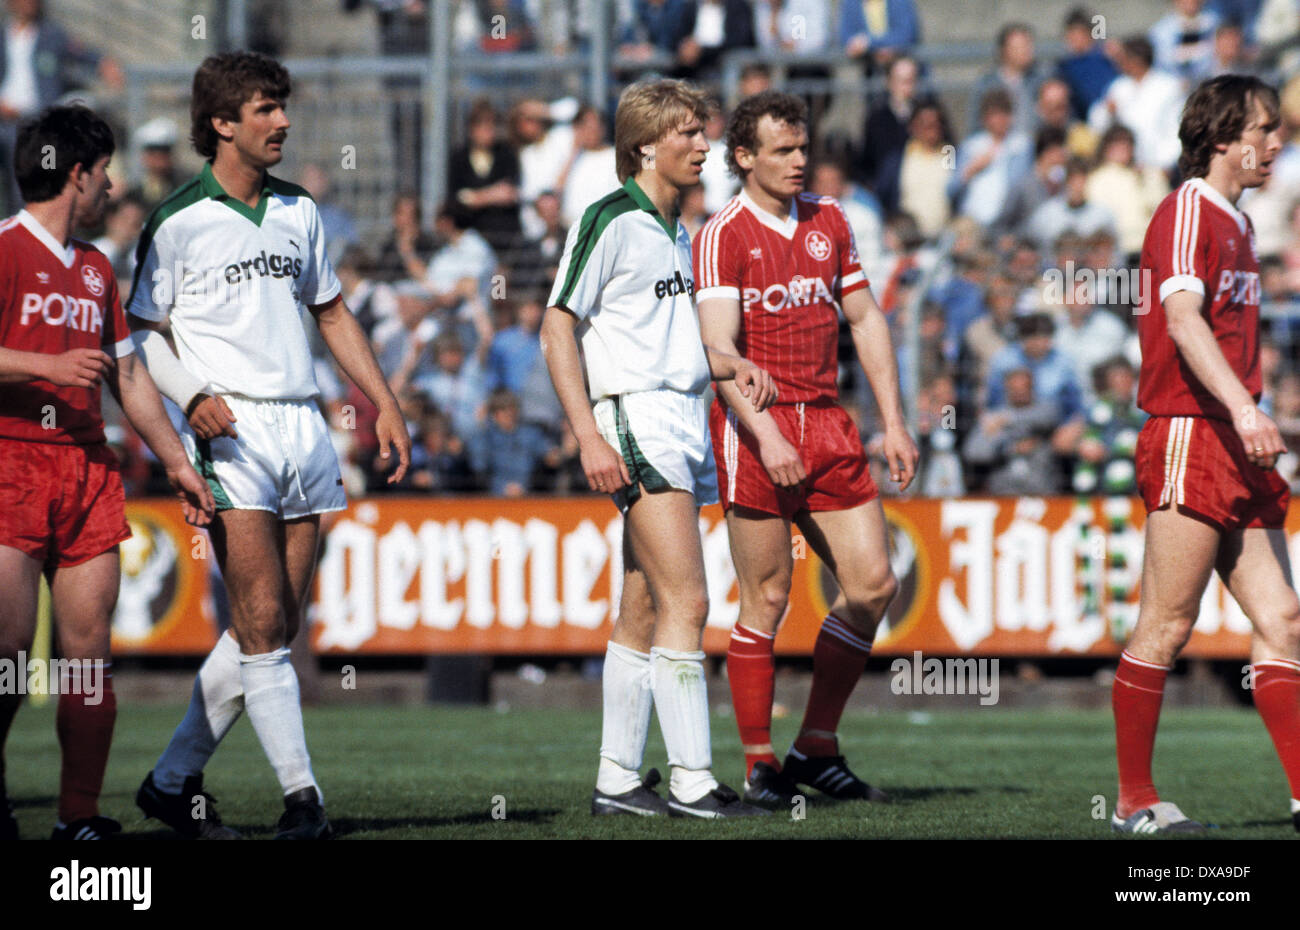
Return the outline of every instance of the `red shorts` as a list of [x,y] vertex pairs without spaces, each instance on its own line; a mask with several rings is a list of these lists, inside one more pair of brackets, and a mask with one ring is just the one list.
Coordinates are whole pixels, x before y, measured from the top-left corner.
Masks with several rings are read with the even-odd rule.
[[0,545],[12,547],[41,562],[46,567],[65,567],[84,562],[109,550],[131,536],[124,513],[124,493],[117,456],[104,444],[78,445],[46,443],[0,438]]
[[1290,498],[1288,484],[1275,469],[1264,470],[1248,461],[1244,448],[1231,423],[1203,417],[1162,417],[1150,417],[1139,435],[1135,455],[1137,483],[1148,513],[1171,505],[1224,531],[1255,527],[1282,528]]
[[737,505],[791,519],[799,510],[820,511],[847,510],[874,499],[878,492],[858,430],[848,414],[838,404],[808,405],[776,405],[769,409],[783,435],[798,451],[808,477],[799,489],[789,490],[774,485],[760,461],[756,439],[723,404],[715,401],[710,412],[710,429],[719,475],[719,494],[725,511]]

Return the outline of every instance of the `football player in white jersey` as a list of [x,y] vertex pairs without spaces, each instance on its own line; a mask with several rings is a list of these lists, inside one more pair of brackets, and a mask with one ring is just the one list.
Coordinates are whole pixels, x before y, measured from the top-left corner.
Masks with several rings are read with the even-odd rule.
[[[593,489],[610,494],[625,515],[623,595],[604,663],[602,744],[592,814],[670,815],[712,818],[764,814],[712,776],[707,695],[700,648],[709,602],[698,523],[700,505],[717,501],[717,482],[703,393],[710,380],[735,380],[741,393],[760,411],[776,400],[769,374],[741,358],[707,349],[701,342],[694,305],[690,238],[676,217],[681,191],[698,183],[708,145],[703,132],[708,103],[702,92],[681,81],[661,80],[633,85],[623,93],[615,118],[616,165],[622,187],[593,204],[571,229],[542,326],[542,349],[560,401],[579,442],[582,466]],[[659,773],[639,774],[652,706],[657,708],[672,773],[667,801],[653,790]]]
[[[337,459],[316,402],[317,391],[300,310],[309,308],[334,358],[379,410],[376,432],[383,457],[394,447],[400,462],[389,481],[400,481],[409,463],[410,442],[401,413],[361,328],[345,305],[328,259],[318,211],[307,192],[266,173],[280,161],[290,122],[283,108],[290,91],[289,74],[277,62],[256,53],[236,52],[207,58],[194,75],[191,142],[208,161],[201,174],[160,205],[146,225],[138,250],[136,276],[128,309],[141,353],[161,389],[185,414],[181,437],[210,484],[218,507],[211,538],[230,596],[232,630],[222,636],[200,670],[187,714],[136,796],[140,809],[191,838],[236,838],[221,822],[202,786],[202,769],[230,727],[245,708],[281,784],[285,809],[278,825],[277,839],[324,839],[332,834],[308,756],[295,673],[287,649],[301,622],[318,553],[320,514],[346,507]],[[169,323],[175,354],[160,332]]]

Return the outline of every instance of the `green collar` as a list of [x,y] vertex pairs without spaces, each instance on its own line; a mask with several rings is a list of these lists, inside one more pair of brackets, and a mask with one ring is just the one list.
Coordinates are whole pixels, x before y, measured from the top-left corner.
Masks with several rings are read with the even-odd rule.
[[227,193],[213,174],[211,162],[205,162],[199,177],[199,183],[204,194],[212,199],[223,203],[259,227],[265,214],[268,201],[272,193],[269,174],[264,172],[262,186],[257,207],[251,207]]
[[675,225],[670,225],[667,219],[661,214],[653,203],[630,175],[624,182],[623,187],[639,208],[652,214],[656,220],[667,233],[672,240],[676,242],[676,232]]

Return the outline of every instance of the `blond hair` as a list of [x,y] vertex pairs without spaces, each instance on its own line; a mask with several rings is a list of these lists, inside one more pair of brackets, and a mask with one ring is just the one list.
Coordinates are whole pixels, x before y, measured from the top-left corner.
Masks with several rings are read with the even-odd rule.
[[633,176],[641,169],[643,161],[642,147],[656,143],[694,117],[703,121],[708,119],[709,100],[705,92],[685,81],[672,79],[643,80],[629,86],[621,95],[615,117],[614,141],[616,156],[616,171],[620,183]]

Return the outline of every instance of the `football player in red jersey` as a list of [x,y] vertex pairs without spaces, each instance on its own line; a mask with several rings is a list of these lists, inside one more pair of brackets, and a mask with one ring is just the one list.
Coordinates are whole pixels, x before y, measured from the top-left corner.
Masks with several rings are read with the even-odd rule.
[[[111,183],[105,172],[115,146],[110,128],[84,105],[51,107],[19,129],[14,160],[15,177],[28,206],[0,226],[0,592],[0,659],[20,667],[34,636],[40,574],[49,581],[61,657],[76,662],[58,686],[57,730],[63,755],[55,839],[102,839],[119,832],[120,824],[99,815],[98,801],[117,712],[109,667],[111,618],[119,590],[119,543],[129,537],[118,462],[106,445],[100,411],[100,381],[107,383],[132,425],[159,458],[191,524],[206,525],[213,512],[212,494],[187,459],[147,370],[136,359],[109,260],[92,246],[71,237],[72,228],[93,226],[102,215]],[[22,700],[21,687],[0,695],[0,748]],[[5,794],[0,761],[0,838],[17,838],[17,827]]]
[[1190,636],[1211,571],[1215,569],[1252,623],[1251,674],[1254,701],[1279,754],[1290,784],[1293,819],[1300,830],[1300,602],[1294,592],[1283,525],[1289,500],[1287,483],[1273,467],[1285,447],[1275,423],[1260,410],[1259,322],[1260,276],[1251,221],[1235,207],[1243,190],[1264,185],[1282,144],[1277,93],[1253,76],[1225,75],[1203,82],[1187,100],[1180,127],[1182,184],[1156,208],[1140,255],[1144,294],[1138,322],[1142,353],[1138,403],[1151,416],[1140,435],[1135,455],[1138,485],[1148,514],[1138,622],[1119,663],[1112,694],[1120,789],[1111,825],[1125,833],[1193,832],[1205,829],[1155,792],[1150,762],[1167,671]]
[[[728,651],[728,673],[746,761],[746,801],[773,807],[789,803],[803,784],[839,799],[884,800],[884,794],[852,774],[839,750],[836,732],[846,701],[862,674],[878,624],[898,588],[890,565],[884,514],[857,428],[838,402],[836,350],[841,310],[886,424],[884,445],[892,479],[905,489],[913,478],[919,454],[905,427],[888,325],[870,290],[845,215],[834,199],[804,193],[808,140],[806,106],[793,95],[768,90],[740,102],[727,127],[728,161],[744,187],[698,233],[693,248],[700,320],[705,343],[746,358],[770,372],[780,388],[777,403],[767,411],[755,412],[729,383],[719,383],[710,424],[740,596],[740,615]],[[770,737],[773,690],[773,641],[788,604],[792,573],[791,520],[835,576],[841,591],[823,624],[815,646],[812,689],[800,732],[782,766],[776,759]]]

